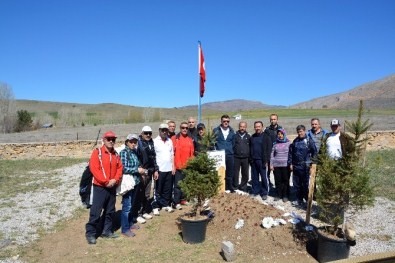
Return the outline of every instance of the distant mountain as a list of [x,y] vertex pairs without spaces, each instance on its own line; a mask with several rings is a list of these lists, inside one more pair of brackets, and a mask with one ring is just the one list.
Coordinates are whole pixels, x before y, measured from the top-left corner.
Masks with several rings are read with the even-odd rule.
[[390,108],[395,108],[395,74],[394,74],[379,80],[370,82],[359,86],[353,89],[343,92],[318,98],[303,102],[290,106],[290,108],[311,109],[333,108],[334,109],[344,109],[357,108],[360,99],[364,101],[365,108],[377,108],[381,109]]
[[[265,104],[261,102],[241,99],[235,99],[231,100],[214,102],[211,102],[202,104],[202,108],[206,110],[214,110],[223,112],[248,110],[257,109],[261,109],[282,108],[286,108],[283,106],[271,105]],[[178,108],[181,109],[195,109],[199,106],[195,105],[188,105],[190,106],[185,106]]]

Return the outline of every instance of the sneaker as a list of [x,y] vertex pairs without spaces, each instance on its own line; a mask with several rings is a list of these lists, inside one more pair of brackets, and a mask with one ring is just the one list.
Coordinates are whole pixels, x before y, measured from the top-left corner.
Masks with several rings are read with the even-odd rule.
[[263,195],[265,196],[261,196],[262,200],[267,200],[267,195]]
[[130,231],[128,231],[124,233],[122,233],[123,236],[128,237],[134,237],[136,234],[129,230]]
[[281,200],[285,203],[289,201],[287,197],[285,197]]
[[153,208],[153,214],[156,216],[160,216],[159,208],[155,208],[154,210]]
[[142,224],[146,223],[146,221],[143,217],[139,216],[138,218],[137,216],[137,222]]
[[104,234],[104,233],[100,236],[103,238],[117,238],[120,236],[114,232],[110,232],[112,233]]
[[274,201],[279,201],[281,199],[278,197],[274,197]]
[[175,211],[169,206],[165,207],[163,209],[168,212],[171,213]]
[[143,216],[144,219],[152,219],[153,217],[153,216],[147,213],[144,213]]
[[88,244],[96,244],[96,238],[93,236],[86,236],[86,237]]
[[181,200],[180,204],[183,205],[188,205],[188,201],[184,200]]
[[182,208],[181,204],[177,204],[175,207],[175,209],[180,210],[182,210]]

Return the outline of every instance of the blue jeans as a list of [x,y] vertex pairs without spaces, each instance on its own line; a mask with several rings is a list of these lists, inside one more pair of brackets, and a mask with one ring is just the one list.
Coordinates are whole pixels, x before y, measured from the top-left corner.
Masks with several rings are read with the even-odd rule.
[[293,186],[295,187],[297,194],[297,198],[299,201],[303,201],[303,199],[308,200],[309,183],[310,175],[310,167],[305,165],[305,166],[298,168],[294,168],[293,173]]
[[132,189],[132,190],[123,195],[122,200],[121,223],[121,232],[124,233],[128,231],[132,227],[133,223],[132,213],[131,213],[134,196],[134,189]]
[[[254,195],[267,196],[269,192],[269,182],[267,178],[266,171],[266,167],[263,163],[262,160],[253,160],[253,162],[251,165],[251,170],[252,190],[252,194]],[[260,181],[261,178],[261,183]]]

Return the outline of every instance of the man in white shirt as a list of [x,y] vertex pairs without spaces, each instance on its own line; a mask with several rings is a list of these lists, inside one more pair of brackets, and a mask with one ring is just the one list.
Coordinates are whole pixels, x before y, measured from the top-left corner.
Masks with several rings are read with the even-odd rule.
[[173,184],[173,178],[175,171],[173,164],[174,153],[172,140],[168,136],[168,124],[162,123],[159,127],[159,134],[154,140],[154,145],[156,156],[156,162],[159,168],[159,176],[155,182],[154,200],[152,203],[153,210],[153,214],[158,216],[160,215],[159,211],[162,207],[165,211],[174,212],[170,205],[172,196]]
[[333,119],[330,124],[332,132],[329,133],[325,135],[325,139],[326,149],[327,152],[330,157],[336,160],[342,158],[345,154],[351,150],[352,145],[350,137],[345,133],[341,132],[341,128],[340,121],[337,119]]

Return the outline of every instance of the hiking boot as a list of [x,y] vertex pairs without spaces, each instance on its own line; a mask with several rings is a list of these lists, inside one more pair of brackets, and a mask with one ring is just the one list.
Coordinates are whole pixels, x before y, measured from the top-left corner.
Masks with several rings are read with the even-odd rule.
[[117,238],[120,236],[114,232],[110,232],[112,233],[108,233],[104,234],[104,233],[100,236],[103,238]]
[[182,210],[182,208],[181,204],[177,204],[175,207],[175,209],[180,210]]
[[153,210],[153,214],[156,216],[160,216],[159,208],[154,208]]
[[144,224],[145,222],[146,224],[146,221],[143,217],[139,216],[140,217],[136,217],[138,218],[136,219],[138,223]]
[[86,236],[86,237],[88,244],[96,244],[96,238],[93,236]]
[[121,234],[124,236],[127,237],[134,237],[136,234],[129,230],[126,232]]
[[144,213],[143,216],[144,219],[152,219],[153,217],[153,216],[147,213]]

